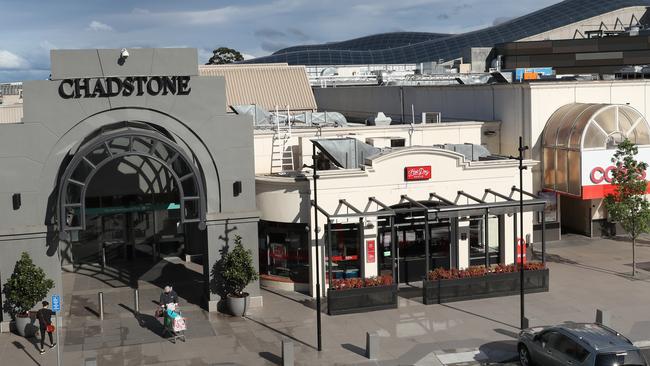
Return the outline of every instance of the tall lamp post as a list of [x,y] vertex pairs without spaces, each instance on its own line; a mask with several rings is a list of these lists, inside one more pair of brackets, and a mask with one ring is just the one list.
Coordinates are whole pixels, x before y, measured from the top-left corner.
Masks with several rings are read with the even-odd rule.
[[525,277],[524,268],[524,255],[526,248],[526,243],[523,242],[524,235],[523,216],[524,212],[523,207],[523,171],[528,168],[523,166],[524,153],[529,147],[523,145],[523,137],[519,136],[519,172],[520,187],[519,191],[520,197],[519,196],[520,212],[520,237],[517,241],[517,245],[520,246],[520,253],[518,257],[520,273],[520,328],[523,329],[527,327],[525,319],[525,302],[524,275]]
[[317,164],[316,145],[312,140],[313,153],[312,154],[312,166],[306,166],[313,169],[314,197],[314,230],[316,249],[316,300],[317,322],[317,348],[319,352],[322,351],[322,342],[321,319],[321,300],[320,267],[319,242],[318,237],[319,233],[318,216],[317,182],[318,177],[317,170]]

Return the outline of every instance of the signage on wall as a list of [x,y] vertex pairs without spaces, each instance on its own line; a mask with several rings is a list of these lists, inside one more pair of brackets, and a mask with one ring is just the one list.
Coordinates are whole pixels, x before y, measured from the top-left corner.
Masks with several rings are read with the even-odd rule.
[[[616,150],[597,150],[593,151],[582,151],[582,167],[581,171],[582,199],[594,199],[603,198],[607,195],[615,192],[615,188],[613,185],[613,174],[616,168],[611,161],[613,155]],[[650,161],[650,148],[639,147],[636,159],[639,161]],[[646,179],[645,173],[642,179]]]
[[405,167],[405,181],[418,181],[427,180],[431,179],[432,175],[432,171],[431,166],[414,166],[410,167]]
[[190,76],[134,76],[132,77],[82,78],[62,80],[59,86],[58,92],[61,98],[66,99],[115,97],[120,96],[126,97],[148,95],[152,96],[161,95],[189,95],[191,91],[190,82]]
[[376,258],[375,251],[375,240],[368,240],[366,241],[367,249],[367,263],[375,263]]

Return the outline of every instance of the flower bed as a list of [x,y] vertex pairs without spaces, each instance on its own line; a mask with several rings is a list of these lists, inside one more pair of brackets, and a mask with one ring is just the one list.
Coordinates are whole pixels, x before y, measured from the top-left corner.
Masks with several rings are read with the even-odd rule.
[[333,280],[331,285],[327,292],[328,314],[333,315],[356,313],[397,308],[397,285],[393,284],[392,276],[380,276],[366,279],[357,278]]
[[392,276],[376,276],[378,277],[364,278],[359,278],[337,279],[333,280],[330,289],[335,290],[342,290],[360,288],[370,287],[387,286],[393,284],[393,280]]
[[[447,270],[439,267],[429,273],[423,285],[423,304],[442,303],[493,297],[508,296],[520,293],[520,274],[518,265],[498,265],[488,268],[481,266],[470,267],[462,270],[455,269]],[[549,272],[542,263],[527,263],[523,265],[525,271],[524,288],[526,293],[543,292],[548,291],[549,277]]]

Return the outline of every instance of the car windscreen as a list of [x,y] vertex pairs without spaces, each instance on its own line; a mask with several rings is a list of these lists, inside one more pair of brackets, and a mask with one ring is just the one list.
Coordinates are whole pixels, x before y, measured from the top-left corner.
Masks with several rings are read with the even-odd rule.
[[624,351],[626,352],[611,353],[599,354],[596,358],[595,366],[646,366],[647,364],[645,360],[639,351]]

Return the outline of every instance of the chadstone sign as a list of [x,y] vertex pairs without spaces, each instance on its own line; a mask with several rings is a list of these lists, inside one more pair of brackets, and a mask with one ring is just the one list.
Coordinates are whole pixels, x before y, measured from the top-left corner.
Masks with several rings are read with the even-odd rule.
[[98,78],[88,78],[66,79],[62,80],[59,86],[58,90],[60,97],[65,99],[78,98],[112,97],[121,96],[127,97],[132,95],[139,96],[146,94],[152,96],[159,95],[187,95],[191,93],[190,80],[190,76],[134,76],[121,78],[116,77]]

